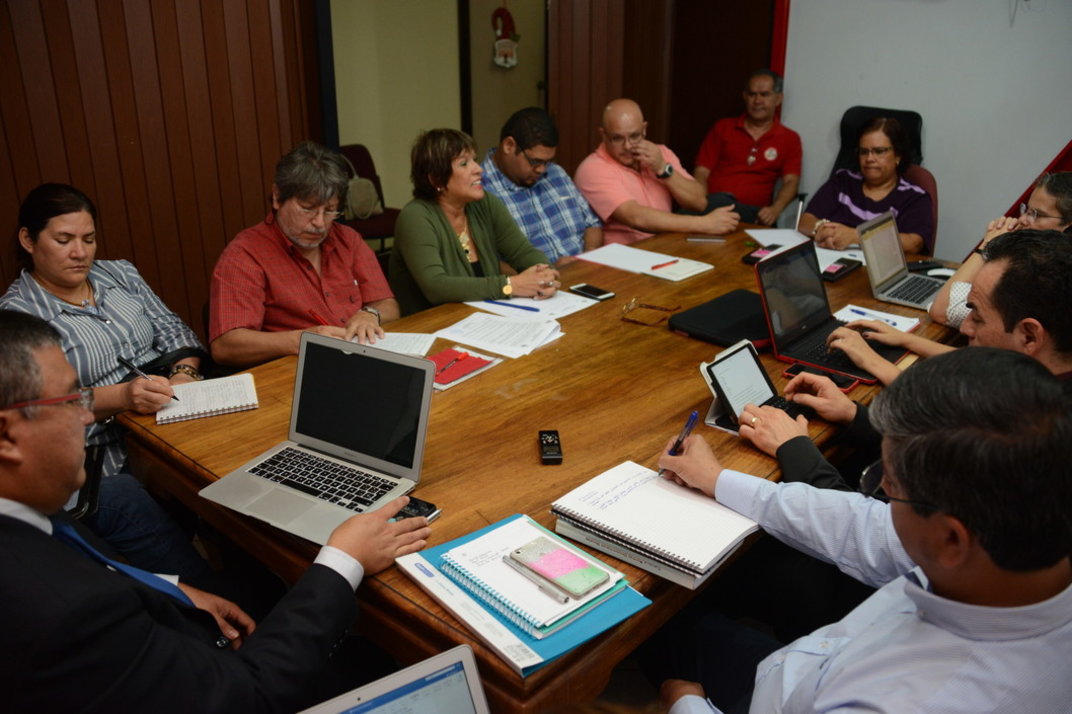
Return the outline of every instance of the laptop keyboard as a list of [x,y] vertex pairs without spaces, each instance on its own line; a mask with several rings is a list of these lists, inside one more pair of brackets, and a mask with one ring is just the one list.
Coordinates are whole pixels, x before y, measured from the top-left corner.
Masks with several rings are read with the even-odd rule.
[[860,373],[860,368],[841,350],[829,350],[825,342],[821,340],[805,349],[801,349],[793,353],[794,358],[839,371],[854,373]]
[[248,471],[253,474],[274,482],[282,484],[337,505],[360,512],[394,488],[397,483],[346,465],[291,447],[286,447]]
[[923,303],[941,288],[941,284],[937,282],[913,275],[904,280],[888,293],[888,297],[916,303]]

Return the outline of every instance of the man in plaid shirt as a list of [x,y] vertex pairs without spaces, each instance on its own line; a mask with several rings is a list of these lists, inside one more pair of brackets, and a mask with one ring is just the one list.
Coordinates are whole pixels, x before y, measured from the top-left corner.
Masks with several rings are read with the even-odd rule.
[[558,138],[557,128],[549,114],[541,108],[529,107],[514,113],[502,128],[499,147],[489,149],[482,165],[484,172],[484,188],[502,200],[527,238],[554,263],[560,265],[570,261],[576,254],[599,247],[602,243],[602,229],[600,221],[565,171],[554,162]]

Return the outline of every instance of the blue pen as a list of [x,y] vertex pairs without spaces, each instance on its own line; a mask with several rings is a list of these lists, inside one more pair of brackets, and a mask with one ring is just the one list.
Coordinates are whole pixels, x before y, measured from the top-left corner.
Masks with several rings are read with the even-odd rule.
[[485,299],[484,302],[486,303],[510,307],[517,309],[535,312],[541,311],[536,307],[514,304],[508,302],[489,299]]
[[[698,420],[698,411],[692,411],[682,431],[677,439],[668,453],[671,455],[676,455],[679,453],[684,441],[689,435],[695,426]],[[658,475],[660,476],[664,473],[665,469],[660,469]]]
[[883,322],[892,326],[896,326],[893,321],[882,317],[873,313],[866,312],[866,311],[854,308],[849,308],[849,311],[858,315]]

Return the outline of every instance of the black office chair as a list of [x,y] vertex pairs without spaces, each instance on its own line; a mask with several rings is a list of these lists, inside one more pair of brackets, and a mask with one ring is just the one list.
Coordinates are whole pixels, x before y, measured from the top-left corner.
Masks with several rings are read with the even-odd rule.
[[839,169],[848,169],[855,170],[860,167],[856,152],[859,136],[864,126],[876,117],[889,117],[896,118],[907,135],[910,149],[909,163],[919,165],[923,160],[921,144],[922,126],[922,116],[917,112],[913,111],[861,106],[854,106],[845,111],[841,120],[840,128],[841,146],[830,175]]
[[85,480],[79,492],[79,496],[76,505],[67,512],[73,519],[80,520],[92,515],[97,511],[98,506],[103,464],[105,451],[103,447],[87,446],[85,461]]

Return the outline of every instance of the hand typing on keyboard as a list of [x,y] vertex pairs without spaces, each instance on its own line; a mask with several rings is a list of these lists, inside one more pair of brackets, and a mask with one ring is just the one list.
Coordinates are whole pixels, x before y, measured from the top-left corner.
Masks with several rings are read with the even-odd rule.
[[828,377],[805,372],[796,376],[788,382],[784,391],[786,398],[795,403],[812,408],[823,419],[834,424],[848,424],[856,417],[857,405],[843,393],[838,388]]
[[808,420],[802,415],[798,415],[795,419],[782,409],[771,406],[757,406],[749,403],[739,417],[739,432],[741,437],[749,441],[757,448],[770,456],[774,456],[781,445],[798,436],[808,436]]
[[327,545],[340,549],[360,562],[368,575],[381,571],[393,564],[396,557],[423,549],[431,532],[425,517],[414,517],[392,522],[391,520],[410,500],[404,496],[389,502],[375,511],[353,516],[336,528],[328,539]]
[[879,355],[875,351],[866,341],[862,333],[847,326],[838,328],[831,332],[827,339],[828,349],[841,351],[857,366],[876,376],[884,385],[888,385],[900,374],[900,370],[890,362]]

